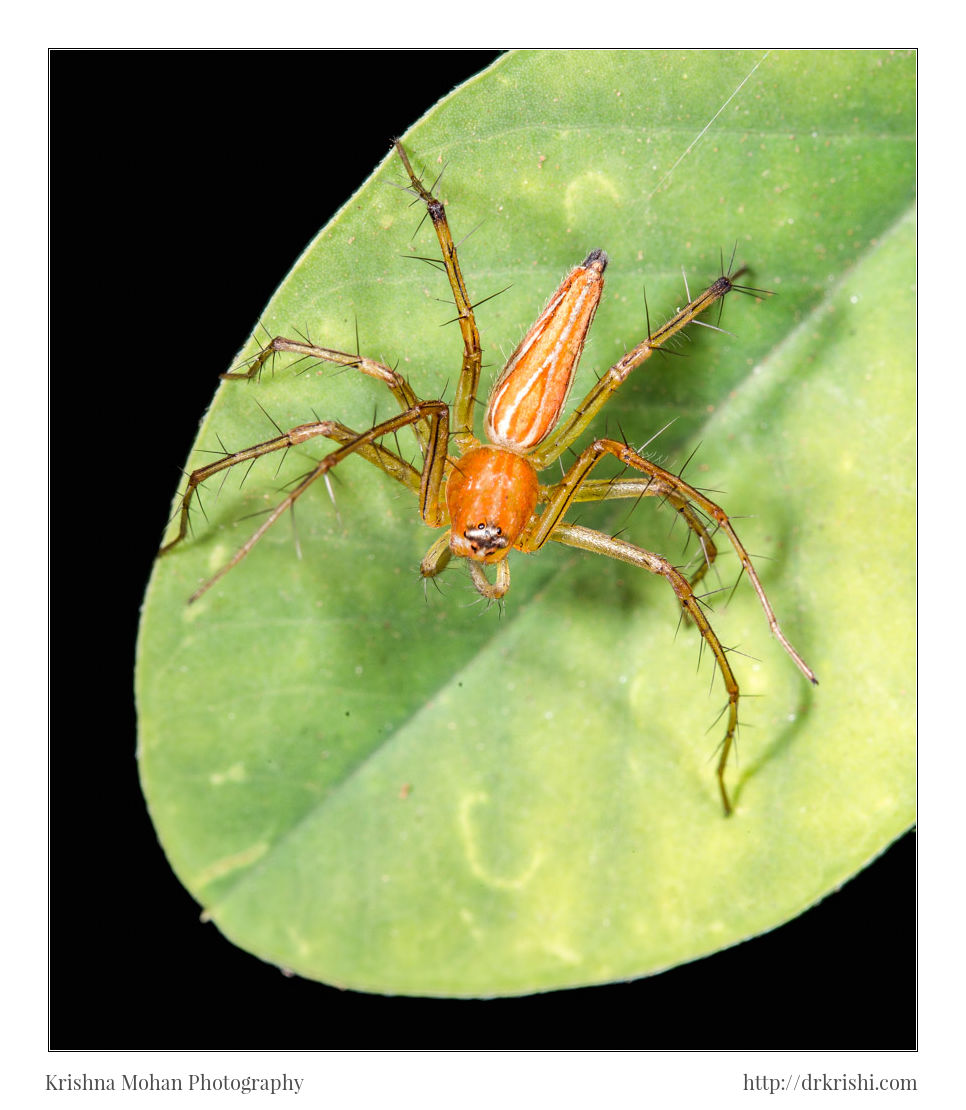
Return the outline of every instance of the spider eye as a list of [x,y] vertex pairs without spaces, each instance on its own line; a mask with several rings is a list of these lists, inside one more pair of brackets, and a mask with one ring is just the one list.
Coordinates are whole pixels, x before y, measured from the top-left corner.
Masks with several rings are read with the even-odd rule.
[[471,526],[465,529],[463,533],[464,538],[469,541],[471,550],[475,553],[482,551],[486,554],[506,548],[508,544],[501,527],[497,525],[488,524],[484,521],[475,526]]

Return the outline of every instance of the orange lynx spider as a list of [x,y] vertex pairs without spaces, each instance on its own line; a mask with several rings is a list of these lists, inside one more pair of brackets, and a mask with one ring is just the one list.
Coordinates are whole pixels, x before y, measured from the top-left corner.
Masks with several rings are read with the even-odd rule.
[[[182,500],[178,534],[160,549],[165,554],[187,536],[191,498],[205,479],[237,464],[323,436],[341,445],[321,459],[275,508],[226,565],[194,593],[193,602],[241,560],[310,485],[351,454],[359,455],[417,494],[420,514],[427,526],[447,529],[424,556],[420,569],[424,579],[439,575],[454,555],[467,560],[473,586],[485,599],[503,598],[510,586],[509,551],[536,552],[549,540],[617,559],[664,577],[714,655],[728,695],[727,725],[716,770],[725,814],[732,810],[723,776],[737,727],[739,690],[726,653],[693,592],[718,554],[704,518],[727,536],[757,594],[772,631],[806,678],[816,684],[815,675],[784,635],[747,552],[723,509],[680,477],[652,463],[625,443],[600,437],[582,451],[559,481],[541,486],[537,475],[567,451],[634,368],[730,291],[756,292],[733,283],[740,272],[725,274],[608,369],[568,418],[558,425],[602,291],[607,255],[598,248],[568,274],[513,354],[492,389],[484,414],[485,443],[474,436],[473,418],[482,361],[479,335],[443,206],[418,178],[400,141],[394,144],[412,185],[408,191],[425,204],[439,242],[462,333],[464,352],[454,403],[419,399],[402,374],[375,360],[281,337],[275,338],[256,355],[248,369],[220,375],[226,379],[251,379],[275,353],[288,352],[356,369],[387,384],[403,411],[361,433],[332,420],[310,422],[191,472]],[[689,579],[662,556],[596,530],[562,521],[571,503],[657,496],[674,507],[700,542],[704,559]],[[415,433],[423,458],[421,471],[378,442],[407,426]],[[641,474],[630,478],[592,479],[591,470],[607,454]],[[484,564],[496,564],[494,584],[484,574]],[[453,441],[459,457],[447,453]]]

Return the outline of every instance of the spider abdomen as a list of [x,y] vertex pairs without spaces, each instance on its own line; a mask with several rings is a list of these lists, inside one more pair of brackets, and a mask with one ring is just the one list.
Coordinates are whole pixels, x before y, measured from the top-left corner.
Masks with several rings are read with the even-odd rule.
[[554,428],[569,394],[580,357],[603,290],[603,273],[608,261],[604,251],[597,249],[568,274],[508,361],[490,395],[485,416],[485,431],[489,441],[512,450],[527,452],[537,447]]

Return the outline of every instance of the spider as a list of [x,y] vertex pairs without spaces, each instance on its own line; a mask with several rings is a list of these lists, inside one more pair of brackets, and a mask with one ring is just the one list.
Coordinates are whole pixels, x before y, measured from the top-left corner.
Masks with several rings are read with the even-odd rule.
[[[561,419],[587,335],[601,297],[608,257],[596,248],[566,276],[497,379],[485,408],[483,442],[474,433],[474,414],[482,362],[480,338],[443,205],[417,176],[401,143],[393,143],[410,181],[406,190],[425,206],[438,238],[463,340],[462,366],[453,403],[419,398],[402,374],[375,360],[282,337],[273,338],[253,359],[247,369],[222,374],[223,379],[252,379],[278,353],[287,352],[355,369],[386,384],[402,412],[360,433],[331,420],[316,420],[192,471],[182,497],[178,534],[160,549],[165,555],[187,536],[192,498],[201,483],[220,471],[321,436],[340,444],[295,485],[228,562],[190,598],[196,600],[249,553],[256,543],[314,482],[351,455],[359,455],[416,494],[420,516],[429,527],[446,529],[424,556],[419,570],[425,580],[439,575],[454,556],[466,560],[474,588],[486,599],[502,599],[510,587],[510,551],[538,552],[549,540],[616,559],[664,577],[674,591],[686,620],[695,625],[714,656],[727,693],[727,720],[716,772],[725,815],[733,812],[724,777],[738,722],[739,687],[723,647],[694,592],[718,554],[706,521],[727,537],[759,598],[772,632],[809,682],[818,683],[814,674],[783,633],[752,562],[725,512],[698,489],[647,459],[623,441],[599,437],[583,449],[558,481],[542,486],[537,476],[568,450],[636,367],[732,290],[753,294],[761,291],[734,284],[743,269],[721,276],[652,334],[648,335],[605,373],[566,419]],[[574,502],[656,497],[673,506],[699,541],[704,558],[689,579],[665,557],[608,534],[563,519]],[[407,426],[415,433],[422,457],[421,471],[379,442]],[[607,480],[590,476],[603,457],[612,456],[637,475]],[[495,567],[495,582],[483,570],[489,564]]]

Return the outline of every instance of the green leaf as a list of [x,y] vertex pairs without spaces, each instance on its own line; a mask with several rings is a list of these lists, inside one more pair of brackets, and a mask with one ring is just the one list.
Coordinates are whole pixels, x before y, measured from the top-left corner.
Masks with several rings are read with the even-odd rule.
[[[674,421],[647,450],[656,461],[687,472],[735,517],[784,629],[822,680],[811,689],[771,635],[756,598],[729,550],[717,562],[722,592],[707,598],[742,687],[740,761],[729,770],[737,814],[723,818],[713,773],[724,693],[693,628],[678,628],[678,604],[661,578],[554,544],[534,556],[515,555],[505,608],[481,606],[462,564],[424,594],[417,563],[438,534],[421,525],[412,495],[359,458],[334,472],[335,509],[320,482],[297,505],[298,559],[287,518],[196,605],[185,600],[253,531],[253,519],[326,449],[319,443],[258,462],[249,476],[211,482],[191,540],[157,563],[145,603],[138,664],[141,775],[152,816],[173,868],[222,931],[241,947],[304,976],[367,991],[458,996],[513,994],[642,976],[740,941],[796,916],[874,858],[913,821],[914,57],[895,53],[538,53],[510,54],[436,106],[404,139],[429,181],[446,164],[439,188],[459,242],[463,271],[474,299],[512,287],[478,309],[488,374],[494,375],[564,273],[597,245],[610,254],[607,287],[572,399],[645,333],[644,285],[652,323],[684,302],[682,265],[693,293],[719,275],[719,250],[752,268],[746,280],[778,297],[728,297],[722,323],[733,335],[693,328],[679,358],[652,359],[635,373],[596,424],[640,444]],[[435,255],[434,234],[403,192],[400,163],[391,155],[297,262],[262,317],[273,335],[301,329],[329,347],[363,352],[401,368],[421,397],[452,396],[462,351],[443,274],[403,255]],[[396,410],[388,392],[360,375],[328,366],[300,376],[281,365],[272,379],[221,385],[188,466],[275,434],[260,406],[285,428],[313,419],[313,411],[361,429]],[[648,501],[579,507],[578,518],[684,562],[684,532],[670,511]]]

